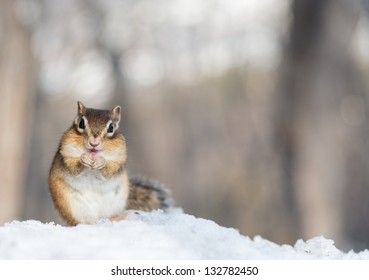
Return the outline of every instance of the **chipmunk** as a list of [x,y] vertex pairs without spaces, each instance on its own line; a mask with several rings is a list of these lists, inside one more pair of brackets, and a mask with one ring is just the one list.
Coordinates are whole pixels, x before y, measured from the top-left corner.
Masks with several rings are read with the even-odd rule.
[[127,150],[125,138],[119,131],[119,124],[121,116],[121,107],[117,106],[111,110],[102,110],[87,108],[80,102],[78,102],[78,112],[71,127],[63,134],[49,173],[49,190],[54,204],[60,215],[68,225],[73,226],[79,224],[92,224],[101,219],[108,219],[112,221],[118,221],[127,217],[127,209],[149,211],[160,208],[165,209],[169,207],[171,203],[165,188],[158,184],[151,181],[138,178],[129,178],[125,166],[127,158]]

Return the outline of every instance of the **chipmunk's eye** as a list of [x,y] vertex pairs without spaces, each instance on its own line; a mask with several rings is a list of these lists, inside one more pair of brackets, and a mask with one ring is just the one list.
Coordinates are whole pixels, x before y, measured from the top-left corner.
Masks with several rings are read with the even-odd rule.
[[114,129],[114,127],[112,123],[110,123],[107,131],[109,133],[113,133]]
[[78,126],[80,129],[85,129],[85,122],[83,118],[81,118],[81,119]]

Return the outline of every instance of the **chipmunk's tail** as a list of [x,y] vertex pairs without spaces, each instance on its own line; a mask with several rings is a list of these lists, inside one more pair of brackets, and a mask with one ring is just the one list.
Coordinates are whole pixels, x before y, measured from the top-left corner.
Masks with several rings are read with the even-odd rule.
[[167,209],[174,205],[170,197],[169,192],[163,185],[154,181],[144,178],[138,177],[134,177],[130,179],[130,189],[127,208],[128,209],[147,211],[151,211],[157,209]]

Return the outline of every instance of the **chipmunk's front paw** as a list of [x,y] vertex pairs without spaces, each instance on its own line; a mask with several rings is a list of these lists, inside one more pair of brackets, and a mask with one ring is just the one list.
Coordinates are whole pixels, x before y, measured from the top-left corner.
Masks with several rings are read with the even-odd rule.
[[96,169],[100,169],[104,167],[105,165],[105,159],[103,157],[99,156],[95,156],[94,158],[93,156],[94,161],[92,167],[92,168]]
[[88,167],[93,167],[94,161],[93,157],[89,154],[87,153],[85,153],[81,155],[80,159],[83,165],[87,166]]

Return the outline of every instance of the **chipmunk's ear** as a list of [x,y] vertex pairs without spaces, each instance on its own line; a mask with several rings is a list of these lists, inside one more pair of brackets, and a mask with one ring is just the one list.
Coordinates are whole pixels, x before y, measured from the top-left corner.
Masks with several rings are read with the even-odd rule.
[[79,101],[77,101],[78,109],[77,115],[75,118],[74,123],[78,131],[78,132],[82,133],[86,127],[87,121],[88,123],[86,116],[85,117],[86,111],[86,107]]
[[112,108],[111,115],[112,121],[117,124],[119,124],[121,116],[121,108],[120,106],[116,106],[113,110]]
[[79,116],[85,115],[86,111],[86,107],[81,103],[83,102],[77,101],[78,109],[78,115],[81,115]]

